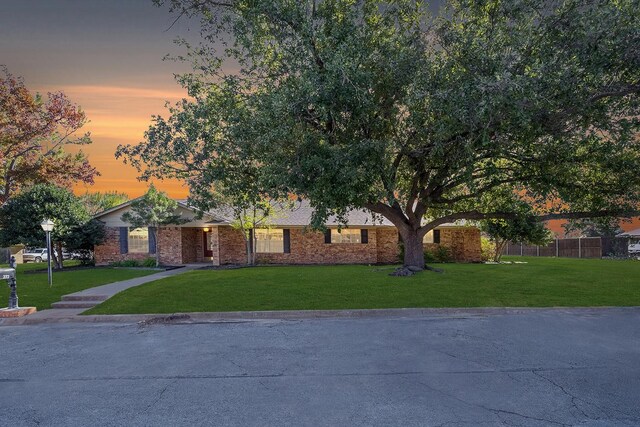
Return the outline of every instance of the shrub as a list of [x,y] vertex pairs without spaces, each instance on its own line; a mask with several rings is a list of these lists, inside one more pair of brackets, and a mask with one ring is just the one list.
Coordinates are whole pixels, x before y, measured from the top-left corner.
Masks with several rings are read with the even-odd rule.
[[146,258],[146,259],[142,261],[141,265],[144,267],[156,267],[156,259],[154,258]]
[[[110,266],[115,267],[139,267],[140,263],[136,260],[122,260],[124,261],[119,261],[110,263]],[[155,261],[154,264],[155,266]]]
[[447,246],[438,245],[433,249],[429,249],[424,251],[425,263],[445,263],[452,262],[453,258],[450,250]]
[[496,245],[493,241],[485,237],[481,237],[481,261],[495,261],[496,249]]

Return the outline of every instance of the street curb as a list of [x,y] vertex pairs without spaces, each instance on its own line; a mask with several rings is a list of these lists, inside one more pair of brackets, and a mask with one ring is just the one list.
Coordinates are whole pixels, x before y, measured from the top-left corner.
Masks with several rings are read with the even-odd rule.
[[497,315],[515,315],[536,313],[543,314],[561,313],[583,315],[596,315],[614,312],[640,312],[640,306],[624,307],[516,307],[472,308],[411,308],[387,309],[320,310],[261,311],[231,312],[204,312],[161,314],[86,315],[71,315],[62,317],[42,318],[29,318],[29,316],[0,320],[0,326],[10,326],[59,323],[140,323],[145,325],[156,324],[183,324],[244,322],[266,320],[344,319],[355,318],[405,318],[420,317],[443,318],[460,318],[483,317]]

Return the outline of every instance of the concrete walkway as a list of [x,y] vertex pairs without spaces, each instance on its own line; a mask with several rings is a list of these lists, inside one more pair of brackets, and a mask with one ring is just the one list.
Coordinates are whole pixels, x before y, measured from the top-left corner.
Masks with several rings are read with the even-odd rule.
[[44,323],[71,322],[78,318],[78,315],[92,307],[110,298],[116,294],[127,289],[157,280],[174,276],[202,268],[203,264],[192,264],[177,269],[161,271],[157,273],[145,276],[107,284],[87,289],[63,296],[61,301],[52,304],[52,308],[47,310],[39,311],[31,315],[18,318],[6,319],[7,321],[0,320],[0,325],[11,325]]
[[162,271],[157,273],[145,276],[99,286],[74,293],[66,295],[64,296],[72,298],[75,297],[80,299],[84,298],[100,296],[105,296],[109,298],[118,293],[124,290],[153,281],[185,273],[186,272],[198,269],[203,267],[203,265],[194,264],[175,269]]

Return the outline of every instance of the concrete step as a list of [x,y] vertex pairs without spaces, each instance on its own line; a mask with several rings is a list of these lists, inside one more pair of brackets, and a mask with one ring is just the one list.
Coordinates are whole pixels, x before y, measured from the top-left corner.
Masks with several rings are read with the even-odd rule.
[[109,298],[108,297],[107,295],[78,295],[68,294],[70,295],[66,295],[62,296],[62,301],[103,301]]
[[61,302],[56,302],[51,305],[51,308],[55,309],[70,308],[90,308],[97,305],[102,301],[59,301]]

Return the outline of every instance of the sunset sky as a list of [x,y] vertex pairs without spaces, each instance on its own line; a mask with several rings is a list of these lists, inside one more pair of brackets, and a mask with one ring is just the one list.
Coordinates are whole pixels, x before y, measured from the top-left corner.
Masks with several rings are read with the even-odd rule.
[[[23,77],[28,88],[41,93],[62,90],[74,102],[82,106],[90,122],[85,128],[92,133],[93,145],[83,148],[89,155],[90,161],[102,173],[93,186],[77,188],[75,192],[116,190],[125,192],[133,197],[143,193],[148,184],[136,181],[136,171],[113,157],[118,144],[135,143],[140,142],[153,114],[165,114],[164,101],[175,101],[186,94],[174,80],[173,75],[188,70],[187,65],[162,60],[166,54],[182,52],[171,42],[178,36],[198,36],[189,29],[189,23],[183,20],[167,30],[173,19],[167,10],[155,7],[150,0],[0,0],[0,64],[6,65],[12,74]],[[165,182],[155,183],[174,197],[185,197],[188,191],[178,182]]]

